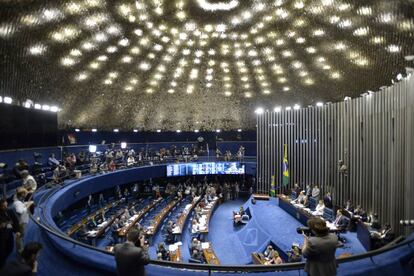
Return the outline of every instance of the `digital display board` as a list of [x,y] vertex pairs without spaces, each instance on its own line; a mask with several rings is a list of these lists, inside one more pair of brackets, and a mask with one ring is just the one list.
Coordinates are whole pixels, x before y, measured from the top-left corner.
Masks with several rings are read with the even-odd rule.
[[177,164],[167,165],[167,176],[175,176],[196,175],[221,174],[245,174],[245,165],[238,162],[203,162],[201,163],[195,163]]

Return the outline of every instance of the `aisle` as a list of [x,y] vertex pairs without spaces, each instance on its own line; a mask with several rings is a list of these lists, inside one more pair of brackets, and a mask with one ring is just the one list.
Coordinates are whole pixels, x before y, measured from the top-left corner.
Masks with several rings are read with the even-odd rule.
[[234,200],[228,201],[218,206],[211,219],[210,226],[209,240],[213,243],[213,248],[221,263],[222,264],[244,264],[250,262],[250,256],[246,254],[240,241],[236,233],[241,229],[233,227],[232,211],[238,211],[240,207],[245,203],[245,200],[238,199],[240,200]]

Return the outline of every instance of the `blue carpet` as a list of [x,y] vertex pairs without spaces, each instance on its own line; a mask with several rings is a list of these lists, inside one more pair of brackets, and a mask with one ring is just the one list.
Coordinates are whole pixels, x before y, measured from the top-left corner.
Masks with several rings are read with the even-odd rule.
[[[302,235],[296,233],[296,228],[303,226],[300,222],[279,207],[277,199],[271,199],[268,201],[259,201],[254,205],[250,204],[250,200],[245,203],[239,200],[226,202],[219,206],[213,216],[211,222],[211,230],[208,238],[213,242],[213,247],[222,264],[248,264],[252,262],[251,257],[251,252],[261,252],[271,241],[279,247],[283,251],[288,251],[294,242],[302,245],[303,239]],[[344,253],[358,254],[367,252],[357,238],[356,233],[347,233],[342,235],[347,241],[344,247],[337,249],[336,254],[338,256]],[[232,211],[238,210],[242,204],[245,209],[249,208],[252,215],[251,220],[244,226],[234,227],[232,220]]]

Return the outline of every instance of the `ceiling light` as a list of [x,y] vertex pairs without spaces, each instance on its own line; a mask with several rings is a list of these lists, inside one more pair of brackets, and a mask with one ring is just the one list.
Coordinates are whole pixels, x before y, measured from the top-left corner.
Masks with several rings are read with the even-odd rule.
[[281,112],[282,108],[279,106],[278,106],[274,108],[274,112],[278,112],[276,113]]
[[176,130],[177,133],[181,133],[181,130],[177,129],[179,130]]
[[133,132],[136,133],[139,131],[137,129],[133,129]]
[[36,103],[35,105],[34,103],[34,108],[39,110],[40,108],[41,110],[41,105]]
[[157,129],[156,132],[159,133],[162,131],[159,129]]
[[200,131],[197,129],[195,129],[194,132],[197,133]]
[[285,109],[285,110],[290,111],[292,108],[289,106],[288,105]]
[[260,107],[258,108],[254,111],[257,115],[260,115],[264,113],[264,108]]
[[316,105],[318,107],[322,107],[323,106],[323,102],[317,102]]
[[347,96],[344,98],[344,102],[345,101],[351,100],[351,97]]
[[42,110],[49,111],[50,110],[50,106],[48,105],[42,105]]
[[97,132],[97,130],[98,129],[94,128],[90,130],[93,132]]
[[242,132],[242,129],[239,129],[236,131],[241,132]]
[[75,132],[80,132],[80,129],[77,129],[76,127]]
[[3,102],[7,104],[12,104],[13,101],[11,97],[4,97]]
[[216,129],[216,133],[220,133],[222,131],[220,129]]
[[60,109],[56,106],[51,106],[50,109],[51,112],[58,112],[59,110]]
[[299,110],[300,109],[300,105],[296,104],[295,104],[293,108],[295,110]]

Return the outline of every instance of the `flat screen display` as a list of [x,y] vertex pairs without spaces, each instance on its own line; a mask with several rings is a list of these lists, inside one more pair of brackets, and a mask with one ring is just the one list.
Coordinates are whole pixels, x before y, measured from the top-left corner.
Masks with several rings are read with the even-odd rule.
[[196,175],[221,174],[245,174],[245,165],[238,162],[203,162],[201,163],[195,163],[179,164],[167,165],[167,176],[175,176]]

